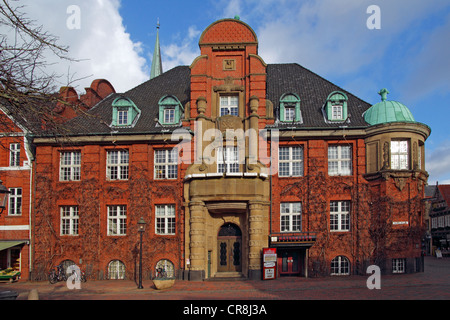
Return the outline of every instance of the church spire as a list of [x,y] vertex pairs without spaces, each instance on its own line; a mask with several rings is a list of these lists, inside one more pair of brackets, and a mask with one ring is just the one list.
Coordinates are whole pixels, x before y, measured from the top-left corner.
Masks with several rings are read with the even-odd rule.
[[152,79],[158,76],[163,73],[162,68],[161,54],[160,50],[159,31],[160,26],[159,19],[158,17],[157,27],[157,31],[156,40],[153,57],[152,62],[150,79]]

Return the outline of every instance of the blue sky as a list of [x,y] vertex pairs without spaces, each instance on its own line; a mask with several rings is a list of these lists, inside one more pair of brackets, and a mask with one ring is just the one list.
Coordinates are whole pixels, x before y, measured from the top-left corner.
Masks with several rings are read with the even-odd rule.
[[[69,45],[71,56],[83,61],[67,66],[57,65],[63,73],[69,71],[82,79],[72,84],[81,92],[96,78],[106,78],[114,85],[117,91],[125,91],[148,79],[156,34],[156,24],[158,17],[161,25],[160,33],[163,67],[166,71],[178,65],[190,65],[194,58],[199,55],[198,40],[203,30],[214,21],[224,18],[231,18],[237,15],[254,29],[259,39],[259,55],[268,63],[298,63],[372,104],[377,103],[381,99],[376,92],[385,87],[391,92],[387,99],[400,101],[410,108],[417,121],[424,123],[432,128],[432,133],[426,144],[426,169],[430,174],[429,183],[450,184],[450,137],[448,130],[450,87],[450,0],[338,0],[207,0],[201,1],[183,0],[146,1],[130,0],[20,0],[27,5],[26,11],[49,31],[59,36],[61,43]],[[77,5],[80,9],[80,28],[69,30],[65,24],[70,15],[65,11],[69,5]],[[369,30],[366,24],[371,14],[366,11],[371,4],[380,7],[381,29]]]

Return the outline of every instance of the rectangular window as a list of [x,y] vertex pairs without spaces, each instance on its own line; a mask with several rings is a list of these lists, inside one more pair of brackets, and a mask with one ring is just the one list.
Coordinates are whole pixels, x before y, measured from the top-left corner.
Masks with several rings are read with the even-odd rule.
[[409,168],[409,150],[408,141],[404,140],[400,140],[396,141],[394,140],[392,141],[391,142],[391,169],[398,170],[408,170]]
[[123,205],[117,206],[107,206],[108,222],[107,226],[108,230],[108,236],[119,236],[126,235],[127,225],[127,207]]
[[330,201],[330,231],[350,231],[350,201]]
[[128,108],[123,108],[125,109],[118,109],[117,114],[117,124],[120,125],[128,125]]
[[280,232],[301,232],[301,202],[296,202],[294,203],[280,203]]
[[10,144],[10,166],[13,167],[19,167],[20,165],[20,143],[12,143],[14,144]]
[[220,173],[228,172],[229,173],[239,173],[239,152],[238,147],[234,146],[235,147],[227,147],[223,148],[221,147],[216,149],[217,163],[217,172]]
[[334,145],[328,147],[328,173],[330,176],[343,175],[352,175],[352,150],[351,146],[345,145]]
[[238,116],[239,107],[239,98],[236,94],[236,96],[221,96],[220,99],[220,116],[229,115]]
[[176,230],[175,221],[176,223],[175,212],[175,205],[156,205],[155,208],[156,224],[155,222],[156,230],[156,234],[163,235],[174,235]]
[[178,149],[175,148],[170,150],[155,150],[155,179],[177,179],[178,164]]
[[127,180],[129,177],[129,154],[128,150],[113,150],[107,152],[107,179],[112,180]]
[[437,218],[432,218],[431,221],[432,229],[436,229],[437,227]]
[[395,273],[405,273],[406,269],[406,259],[393,259],[392,262],[392,272]]
[[76,206],[64,206],[62,207],[61,208],[61,235],[65,235],[78,236],[79,222],[79,214],[78,207]]
[[332,105],[332,119],[330,120],[342,120],[343,118],[343,106],[341,105]]
[[80,181],[81,175],[80,173],[81,169],[81,152],[76,151],[74,152],[62,152],[60,156],[60,181]]
[[13,216],[22,214],[22,188],[10,188],[9,191],[11,192],[9,196],[9,212],[8,214]]
[[295,106],[285,106],[285,116],[284,121],[295,121]]
[[280,147],[279,150],[279,173],[278,173],[280,177],[298,177],[303,176],[303,168],[304,170],[303,161],[303,147]]
[[175,108],[165,108],[164,111],[164,123],[174,123],[175,121]]

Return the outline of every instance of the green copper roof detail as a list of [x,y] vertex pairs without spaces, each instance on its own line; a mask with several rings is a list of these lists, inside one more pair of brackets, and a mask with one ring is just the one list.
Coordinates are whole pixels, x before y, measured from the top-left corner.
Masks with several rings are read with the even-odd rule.
[[159,25],[159,20],[158,18],[157,29],[157,33],[156,40],[153,57],[152,62],[150,79],[152,79],[158,76],[163,73],[162,68],[162,62],[160,48],[159,33],[160,23]]
[[383,89],[378,92],[380,95],[382,101],[374,105],[365,112],[364,117],[365,121],[371,125],[375,125],[384,123],[399,122],[416,122],[412,114],[408,108],[400,102],[387,100],[387,94],[390,92],[386,89]]

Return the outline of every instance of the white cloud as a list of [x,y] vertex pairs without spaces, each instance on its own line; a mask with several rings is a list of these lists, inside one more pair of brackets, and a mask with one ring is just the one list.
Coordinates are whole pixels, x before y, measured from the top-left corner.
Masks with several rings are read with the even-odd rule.
[[[81,94],[85,87],[89,87],[93,80],[101,78],[109,80],[118,92],[126,91],[141,83],[149,78],[149,74],[145,59],[141,56],[142,52],[141,43],[134,43],[126,31],[119,13],[120,2],[116,0],[61,0],[57,1],[47,0],[25,0],[21,2],[27,6],[23,9],[38,25],[42,24],[45,30],[58,37],[60,45],[69,45],[69,57],[82,61],[74,63],[59,62],[50,67],[60,74],[75,73],[74,78],[78,79],[88,77],[73,84]],[[67,26],[67,21],[72,15],[67,13],[67,9],[71,4],[80,7],[80,28],[71,30]],[[67,77],[61,79],[60,86],[67,85]]]
[[429,183],[432,184],[438,181],[441,183],[441,181],[446,181],[450,179],[450,141],[446,140],[448,141],[442,143],[436,148],[430,151],[427,150],[426,159],[426,169],[430,175],[429,179]]
[[201,33],[194,25],[188,28],[186,37],[184,37],[182,42],[177,42],[162,46],[161,49],[163,68],[164,72],[173,68],[180,65],[190,65],[193,61],[200,53],[198,46],[199,37]]

